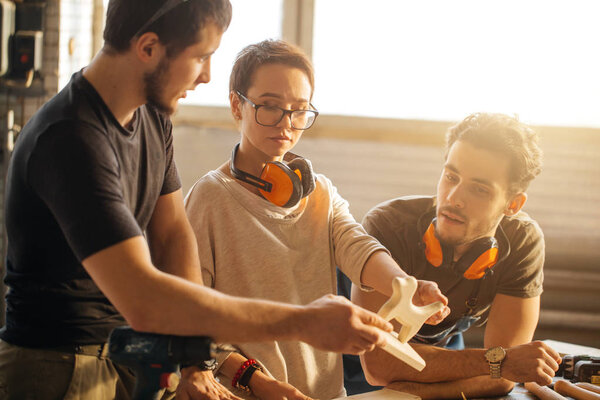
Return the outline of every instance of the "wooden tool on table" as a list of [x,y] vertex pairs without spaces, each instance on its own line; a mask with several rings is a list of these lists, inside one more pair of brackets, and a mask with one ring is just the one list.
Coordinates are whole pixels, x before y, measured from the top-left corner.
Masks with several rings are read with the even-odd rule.
[[537,397],[542,400],[566,400],[566,398],[549,388],[545,386],[541,386],[534,382],[527,382],[523,385],[528,391],[532,393]]
[[584,389],[600,394],[600,386],[598,385],[593,384],[585,382],[576,382],[575,385]]
[[575,385],[567,381],[563,380],[560,380],[554,383],[554,388],[556,392],[569,396],[577,400],[600,400],[600,394],[598,394]]
[[407,342],[416,334],[427,319],[444,308],[441,302],[434,303],[424,306],[416,306],[412,303],[412,299],[417,288],[417,281],[414,277],[400,278],[396,277],[392,283],[393,293],[386,303],[384,303],[377,314],[387,321],[394,319],[403,325],[398,333],[388,333],[386,336],[386,342],[383,349],[414,368],[420,371],[425,367],[426,363],[412,347]]

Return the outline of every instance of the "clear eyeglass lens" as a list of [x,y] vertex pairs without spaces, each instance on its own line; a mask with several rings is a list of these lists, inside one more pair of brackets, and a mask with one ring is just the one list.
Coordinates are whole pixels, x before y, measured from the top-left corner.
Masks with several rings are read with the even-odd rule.
[[294,111],[292,114],[292,125],[300,129],[305,129],[311,126],[315,119],[315,113],[311,111],[305,110],[307,111]]
[[264,125],[276,125],[282,117],[284,113],[284,111],[278,108],[274,107],[263,106],[263,107],[258,108],[257,113],[257,118],[258,122]]
[[[263,125],[272,126],[277,124],[282,118],[285,111],[276,107],[261,106],[257,111],[257,121]],[[316,115],[314,112],[309,110],[296,110],[291,113],[291,118],[292,126],[297,129],[306,129],[313,125]]]

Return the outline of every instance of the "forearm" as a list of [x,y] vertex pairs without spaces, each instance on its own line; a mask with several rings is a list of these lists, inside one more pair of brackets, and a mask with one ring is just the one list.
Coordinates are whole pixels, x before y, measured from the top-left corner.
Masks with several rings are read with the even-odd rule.
[[243,342],[263,340],[272,340],[278,337],[284,340],[297,340],[302,324],[306,323],[304,309],[300,307],[259,300],[242,299],[226,295],[161,271],[153,267],[143,238],[135,237],[96,254],[83,261],[84,266],[101,289],[134,329],[144,331],[167,334],[188,335],[207,335],[220,342]]
[[245,299],[229,296],[170,275],[162,274],[154,279],[148,279],[147,284],[149,296],[145,301],[148,312],[140,323],[140,330],[167,334],[190,335],[208,335],[218,342],[247,342],[280,338],[284,340],[298,339],[295,334],[296,327],[295,316],[300,317],[301,311],[300,307],[259,300]]
[[381,349],[377,349],[361,356],[361,362],[370,384],[384,386],[395,381],[410,381],[427,383],[445,381],[450,381],[489,374],[489,366],[484,357],[484,349],[468,349],[459,351],[446,349],[427,345],[411,344],[414,348],[426,362],[425,368],[419,372]]
[[392,295],[392,282],[395,277],[404,278],[408,276],[398,265],[389,254],[384,251],[376,251],[370,255],[363,268],[361,275],[361,283],[364,285],[372,288],[388,297]]
[[416,395],[424,399],[462,399],[462,393],[467,398],[477,398],[486,397],[503,396],[510,392],[514,386],[512,382],[502,379],[492,379],[488,376],[480,376],[473,378],[442,382],[432,383],[410,382],[394,382],[387,386],[387,388]]
[[201,284],[203,283],[201,273],[196,239],[183,207],[183,201],[181,189],[172,193],[160,196],[146,230],[146,235],[153,265],[163,271],[186,279]]
[[195,236],[189,224],[185,221],[187,223],[181,223],[160,235],[154,235],[148,234],[148,240],[152,258],[152,263],[161,270],[167,273],[175,275],[200,284],[203,283],[198,255],[198,251]]
[[219,372],[223,375],[228,378],[233,379],[240,366],[248,359],[239,353],[232,352],[223,362],[219,368]]

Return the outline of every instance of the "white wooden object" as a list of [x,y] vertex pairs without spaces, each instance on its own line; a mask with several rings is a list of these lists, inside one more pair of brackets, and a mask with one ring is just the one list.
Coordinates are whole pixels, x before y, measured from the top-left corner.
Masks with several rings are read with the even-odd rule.
[[393,290],[393,294],[388,300],[380,309],[378,315],[388,321],[394,319],[403,324],[398,334],[388,334],[386,337],[386,343],[382,348],[388,352],[419,371],[425,367],[425,362],[413,348],[407,342],[414,336],[429,317],[438,312],[444,307],[441,301],[424,306],[417,306],[412,303],[412,299],[417,288],[417,280],[413,277],[406,278],[395,278],[392,284]]

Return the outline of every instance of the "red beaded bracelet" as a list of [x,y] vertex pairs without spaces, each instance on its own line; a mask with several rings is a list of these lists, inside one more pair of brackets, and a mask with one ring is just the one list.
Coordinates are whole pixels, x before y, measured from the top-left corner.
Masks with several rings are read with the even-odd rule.
[[249,359],[242,363],[242,364],[236,373],[232,381],[232,387],[237,387],[238,382],[245,370],[251,365],[256,364],[256,360],[254,359]]

